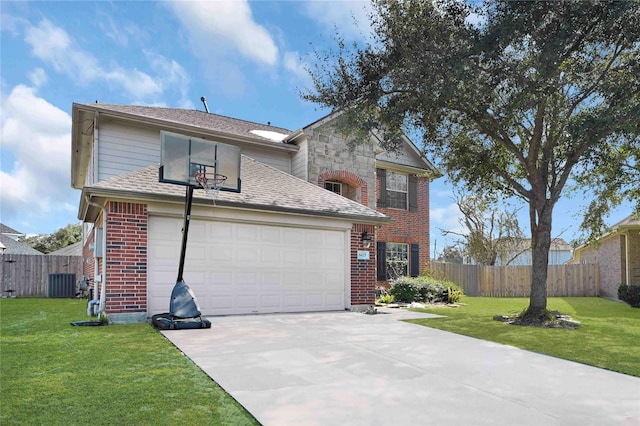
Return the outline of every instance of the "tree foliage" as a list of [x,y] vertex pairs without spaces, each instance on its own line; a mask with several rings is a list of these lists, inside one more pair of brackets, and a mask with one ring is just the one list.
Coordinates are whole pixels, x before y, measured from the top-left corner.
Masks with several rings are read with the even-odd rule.
[[458,244],[463,248],[465,254],[473,259],[477,264],[492,266],[499,264],[508,265],[522,250],[522,243],[524,236],[517,219],[517,210],[500,209],[486,197],[476,196],[465,196],[457,198],[456,202],[462,215],[459,221],[464,228],[463,232],[448,231],[442,230],[445,235],[451,234],[459,237]]
[[[315,88],[303,98],[343,111],[343,119],[359,136],[375,130],[381,133],[384,148],[393,149],[397,129],[414,128],[422,133],[425,151],[446,171],[452,181],[475,193],[519,197],[528,205],[532,246],[533,268],[529,314],[540,315],[546,308],[546,277],[554,208],[570,180],[589,170],[599,172],[610,167],[616,173],[622,149],[638,150],[640,126],[640,1],[488,1],[477,7],[458,0],[427,1],[421,0],[376,0],[372,22],[373,41],[364,46],[348,46],[338,39],[338,50],[319,57],[311,72]],[[625,186],[621,175],[619,189]],[[625,195],[616,189],[615,196]]]
[[458,264],[462,264],[464,259],[464,253],[462,249],[457,245],[448,245],[443,248],[442,251],[438,257],[437,260],[441,262],[453,263]]
[[20,238],[19,240],[24,243],[41,252],[47,254],[82,240],[82,223],[70,224],[63,228],[61,228],[51,234],[43,234]]

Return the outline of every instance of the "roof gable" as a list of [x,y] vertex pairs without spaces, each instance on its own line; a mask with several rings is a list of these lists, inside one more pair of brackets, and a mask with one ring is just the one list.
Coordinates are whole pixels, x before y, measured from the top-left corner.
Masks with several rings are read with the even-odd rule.
[[[406,135],[401,136],[401,146],[398,152],[389,152],[385,151],[380,148],[380,152],[376,155],[376,161],[382,166],[391,166],[391,167],[412,169],[412,171],[422,171],[430,174],[435,177],[443,176]],[[304,127],[305,132],[313,131],[317,128],[335,125],[331,123],[339,119],[343,112],[339,111],[328,114]],[[381,136],[375,132],[371,132],[370,136],[373,143],[379,146],[381,145]]]
[[1,223],[0,224],[0,234],[7,234],[11,235],[20,236],[24,235],[24,234],[20,232]]

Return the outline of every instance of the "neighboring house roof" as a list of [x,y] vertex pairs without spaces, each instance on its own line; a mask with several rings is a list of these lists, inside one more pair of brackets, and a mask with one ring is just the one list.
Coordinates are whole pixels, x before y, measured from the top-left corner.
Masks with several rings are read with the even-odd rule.
[[71,256],[82,256],[82,242],[77,242],[72,244],[52,252],[48,253],[48,255]]
[[0,224],[0,234],[9,236],[16,238],[24,235],[24,234],[20,232],[1,223]]
[[[550,247],[550,251],[570,251],[574,248],[562,238],[553,238]],[[521,239],[515,248],[516,251],[523,251],[531,249],[531,239]]]
[[611,228],[611,232],[617,232],[624,229],[629,228],[633,228],[640,227],[640,215],[633,215],[633,214],[612,226]]
[[6,235],[2,234],[0,238],[1,243],[5,246],[4,255],[11,254],[17,254],[40,255],[44,255],[44,254],[25,244],[21,242],[17,241],[10,237]]
[[[242,184],[240,193],[220,191],[215,204],[221,207],[225,206],[265,210],[350,219],[362,223],[384,223],[390,221],[389,217],[365,206],[293,176],[243,155],[241,161],[241,174]],[[86,196],[134,198],[138,200],[168,200],[172,201],[183,200],[185,196],[184,186],[158,182],[158,165],[148,167],[104,180],[90,187],[84,187],[78,217],[83,219],[96,215],[97,211],[86,202]],[[205,195],[203,190],[195,190],[194,195],[194,202],[207,203],[213,203]]]
[[[631,215],[610,227],[610,229],[597,240],[595,241],[600,242],[607,238],[614,236],[620,232],[627,230],[634,229],[640,229],[640,215],[632,214]],[[588,247],[593,247],[595,243],[584,244],[576,248],[574,252],[574,255],[571,260],[572,261],[576,259],[581,251]]]

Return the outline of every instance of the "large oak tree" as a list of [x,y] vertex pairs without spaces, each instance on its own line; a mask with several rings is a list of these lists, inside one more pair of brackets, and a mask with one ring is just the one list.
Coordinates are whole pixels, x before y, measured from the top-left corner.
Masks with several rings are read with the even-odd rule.
[[383,134],[387,149],[394,149],[394,130],[412,128],[422,132],[425,152],[437,159],[452,181],[474,192],[519,197],[528,204],[532,242],[533,268],[530,303],[525,316],[531,318],[544,316],[547,304],[546,278],[554,207],[571,181],[587,171],[615,170],[620,160],[620,149],[640,151],[640,1],[504,1],[470,5],[460,0],[376,0],[371,20],[373,39],[364,46],[348,46],[339,38],[336,50],[320,55],[311,72],[315,88],[304,94],[304,98],[341,111],[345,128],[356,129],[355,135],[364,135],[373,130]]

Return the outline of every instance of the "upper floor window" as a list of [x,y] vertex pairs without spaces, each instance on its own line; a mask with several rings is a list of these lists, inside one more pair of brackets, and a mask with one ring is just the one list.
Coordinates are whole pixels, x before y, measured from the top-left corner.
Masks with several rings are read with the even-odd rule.
[[324,188],[339,195],[342,195],[342,183],[338,182],[330,181],[326,181],[324,184]]
[[391,172],[387,172],[386,186],[387,192],[387,207],[406,210],[407,208],[408,182],[408,176],[405,174]]
[[379,207],[414,211],[418,211],[418,199],[417,195],[418,185],[418,179],[417,175],[394,172],[384,169],[377,169],[377,173],[380,190],[378,194],[377,205]]

